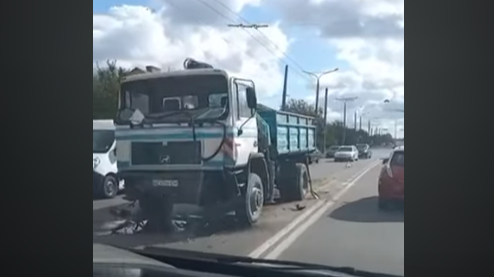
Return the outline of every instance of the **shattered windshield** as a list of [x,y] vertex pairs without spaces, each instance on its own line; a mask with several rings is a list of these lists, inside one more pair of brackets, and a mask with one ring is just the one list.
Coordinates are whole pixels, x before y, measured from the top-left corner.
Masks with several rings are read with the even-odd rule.
[[[227,78],[222,75],[182,75],[125,82],[121,86],[121,106],[117,117],[121,121],[128,121],[137,109],[145,118],[150,117],[163,116],[168,120],[185,120],[189,118],[179,111],[185,111],[189,114],[193,114],[195,118],[217,118],[223,115],[228,105],[228,85]],[[165,117],[169,114],[174,116]]]

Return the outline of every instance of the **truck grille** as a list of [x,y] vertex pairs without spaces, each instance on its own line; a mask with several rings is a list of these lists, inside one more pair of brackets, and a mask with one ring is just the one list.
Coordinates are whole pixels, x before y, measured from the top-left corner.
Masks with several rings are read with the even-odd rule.
[[201,164],[201,141],[189,141],[187,142],[169,142],[165,145],[161,142],[133,142],[131,148],[132,165],[155,165],[178,164]]

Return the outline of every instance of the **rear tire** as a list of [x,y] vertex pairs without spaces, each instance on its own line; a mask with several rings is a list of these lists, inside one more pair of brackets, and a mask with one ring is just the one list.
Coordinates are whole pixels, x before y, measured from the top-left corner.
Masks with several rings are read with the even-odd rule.
[[261,178],[255,173],[249,173],[248,179],[245,191],[242,195],[236,210],[235,211],[236,217],[240,224],[244,225],[249,226],[256,224],[261,216],[264,203],[264,189]]

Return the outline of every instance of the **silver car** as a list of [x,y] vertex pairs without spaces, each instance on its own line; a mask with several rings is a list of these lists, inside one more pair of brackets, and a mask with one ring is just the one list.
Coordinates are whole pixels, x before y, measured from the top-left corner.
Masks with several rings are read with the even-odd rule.
[[344,161],[357,161],[358,159],[358,151],[356,147],[354,146],[341,146],[335,154],[334,159],[335,162]]

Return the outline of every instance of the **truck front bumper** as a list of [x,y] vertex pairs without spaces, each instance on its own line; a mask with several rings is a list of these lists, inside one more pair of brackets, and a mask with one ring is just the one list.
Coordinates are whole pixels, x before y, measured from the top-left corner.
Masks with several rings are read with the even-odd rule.
[[186,171],[160,172],[151,171],[124,171],[119,173],[119,179],[125,181],[125,190],[126,198],[136,200],[145,195],[154,195],[158,196],[163,195],[167,195],[172,197],[176,203],[193,204],[198,204],[203,190],[203,183],[204,172],[200,172],[196,171],[192,172]]

